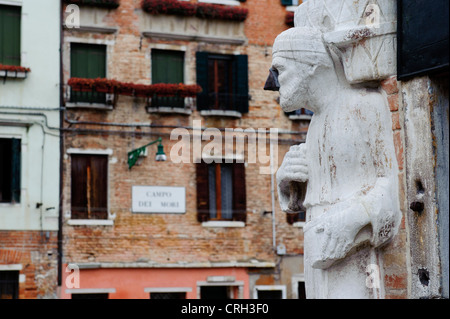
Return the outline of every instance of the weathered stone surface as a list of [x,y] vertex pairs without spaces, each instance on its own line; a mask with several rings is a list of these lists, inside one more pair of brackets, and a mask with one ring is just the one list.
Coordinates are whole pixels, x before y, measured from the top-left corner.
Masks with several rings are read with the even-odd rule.
[[333,1],[311,0],[299,5],[295,15],[295,27],[308,27],[320,30],[323,34],[326,43],[335,47],[339,53],[343,62],[346,77],[349,83],[356,83],[384,79],[396,73],[396,2],[389,0],[379,0],[374,2],[345,0]]
[[[295,27],[279,35],[274,43],[272,68],[278,70],[280,87],[280,102],[283,109],[288,112],[304,106],[314,112],[305,144],[291,147],[277,174],[281,208],[286,211],[291,197],[289,184],[293,182],[307,183],[304,205],[307,210],[307,223],[305,227],[305,277],[307,298],[381,298],[380,283],[379,277],[374,278],[376,285],[367,283],[369,269],[379,270],[382,253],[377,249],[390,241],[397,234],[402,218],[399,206],[398,167],[393,137],[390,110],[386,99],[379,91],[368,88],[351,86],[346,67],[340,63],[340,53],[329,49],[331,44],[323,40],[323,31],[309,27]],[[351,64],[358,64],[359,60],[353,60]],[[296,14],[297,19],[302,11],[298,10]]]

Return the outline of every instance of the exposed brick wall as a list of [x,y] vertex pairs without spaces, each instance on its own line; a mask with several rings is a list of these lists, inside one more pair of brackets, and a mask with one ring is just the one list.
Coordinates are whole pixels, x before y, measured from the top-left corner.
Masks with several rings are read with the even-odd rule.
[[407,241],[407,232],[405,224],[405,220],[407,211],[406,202],[406,180],[404,164],[404,140],[403,111],[399,94],[399,87],[400,83],[395,76],[393,76],[381,82],[381,89],[385,92],[391,113],[393,136],[396,155],[399,168],[399,193],[400,209],[402,213],[402,220],[399,232],[392,242],[383,248],[384,253],[383,268],[386,299],[401,299],[408,298],[408,259],[409,249]]
[[[149,155],[140,165],[128,170],[127,162],[127,152],[162,135],[166,155],[177,141],[169,141],[170,129],[157,129],[92,125],[71,125],[64,123],[67,129],[77,129],[112,130],[118,132],[97,134],[67,131],[65,135],[65,149],[72,148],[113,149],[109,165],[109,202],[110,212],[117,215],[113,226],[69,226],[64,223],[64,262],[131,262],[144,261],[160,263],[224,261],[247,261],[251,259],[275,262],[277,257],[272,248],[272,215],[263,213],[272,211],[270,175],[259,175],[259,164],[249,164],[246,168],[247,200],[247,222],[245,228],[204,228],[196,219],[196,184],[194,164],[157,163],[154,159],[155,145],[149,148]],[[290,145],[305,138],[308,123],[288,120],[276,100],[278,93],[262,90],[271,64],[271,46],[276,36],[287,28],[284,22],[285,10],[278,1],[247,0],[243,5],[249,9],[249,17],[245,23],[245,34],[248,39],[248,44],[240,46],[176,40],[170,41],[158,39],[142,38],[137,23],[131,22],[137,20],[136,11],[140,9],[140,0],[122,0],[118,10],[111,10],[106,19],[110,25],[120,28],[117,34],[102,34],[82,33],[66,30],[64,35],[87,40],[109,40],[115,42],[108,50],[108,78],[139,83],[151,83],[150,49],[162,44],[185,48],[186,80],[188,84],[196,83],[195,73],[195,52],[202,51],[231,54],[237,53],[249,55],[249,74],[250,112],[237,119],[222,117],[202,117],[195,109],[191,116],[163,114],[150,114],[145,111],[145,99],[120,96],[114,110],[106,111],[74,109],[66,111],[66,115],[72,120],[123,123],[150,123],[163,125],[192,126],[194,120],[202,120],[203,127],[232,128],[277,128],[302,132],[302,134],[283,134],[279,136],[284,142],[279,145],[278,167]],[[131,212],[131,185],[186,186],[187,213],[182,215],[146,214],[135,214]],[[289,254],[303,254],[303,230],[287,224],[285,213],[281,212],[276,200],[277,243],[284,243]],[[64,156],[63,213],[70,212],[70,155]],[[65,82],[68,78],[70,66],[65,62],[64,69]],[[150,132],[155,135],[142,135]]]
[[57,280],[57,232],[21,231],[0,231],[0,265],[20,264],[23,267],[19,274],[25,276],[25,282],[19,282],[19,299],[56,298]]

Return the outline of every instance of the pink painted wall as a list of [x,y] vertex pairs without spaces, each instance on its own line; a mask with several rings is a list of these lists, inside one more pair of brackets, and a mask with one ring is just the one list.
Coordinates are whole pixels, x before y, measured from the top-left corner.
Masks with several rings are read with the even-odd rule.
[[[86,289],[89,288],[116,288],[116,293],[109,294],[109,299],[149,299],[149,293],[144,292],[145,288],[191,287],[192,291],[186,294],[187,299],[197,299],[197,281],[206,281],[208,276],[233,276],[236,280],[244,282],[243,299],[249,299],[249,278],[245,268],[216,268],[182,269],[176,268],[164,269],[119,268],[114,269],[86,269],[80,270],[80,288]],[[68,265],[64,265],[63,270],[63,278],[60,299],[71,299],[71,294],[66,294],[66,289],[71,287],[66,285],[66,277],[74,273],[64,271]],[[238,296],[236,291],[235,296]]]

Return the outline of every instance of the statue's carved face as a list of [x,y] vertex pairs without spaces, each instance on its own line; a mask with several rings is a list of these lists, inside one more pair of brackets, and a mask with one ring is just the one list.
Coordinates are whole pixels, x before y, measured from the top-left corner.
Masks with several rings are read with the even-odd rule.
[[307,83],[311,73],[312,66],[283,56],[275,54],[272,63],[272,68],[278,70],[278,79],[280,87],[279,91],[280,95],[280,104],[284,112],[290,112],[307,106],[308,96],[308,88]]

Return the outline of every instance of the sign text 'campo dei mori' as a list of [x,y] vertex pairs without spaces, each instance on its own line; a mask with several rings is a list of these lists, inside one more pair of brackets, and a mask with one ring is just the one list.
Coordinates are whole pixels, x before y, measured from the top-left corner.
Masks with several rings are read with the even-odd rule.
[[132,186],[132,213],[186,213],[186,200],[185,187],[174,187],[152,186]]

